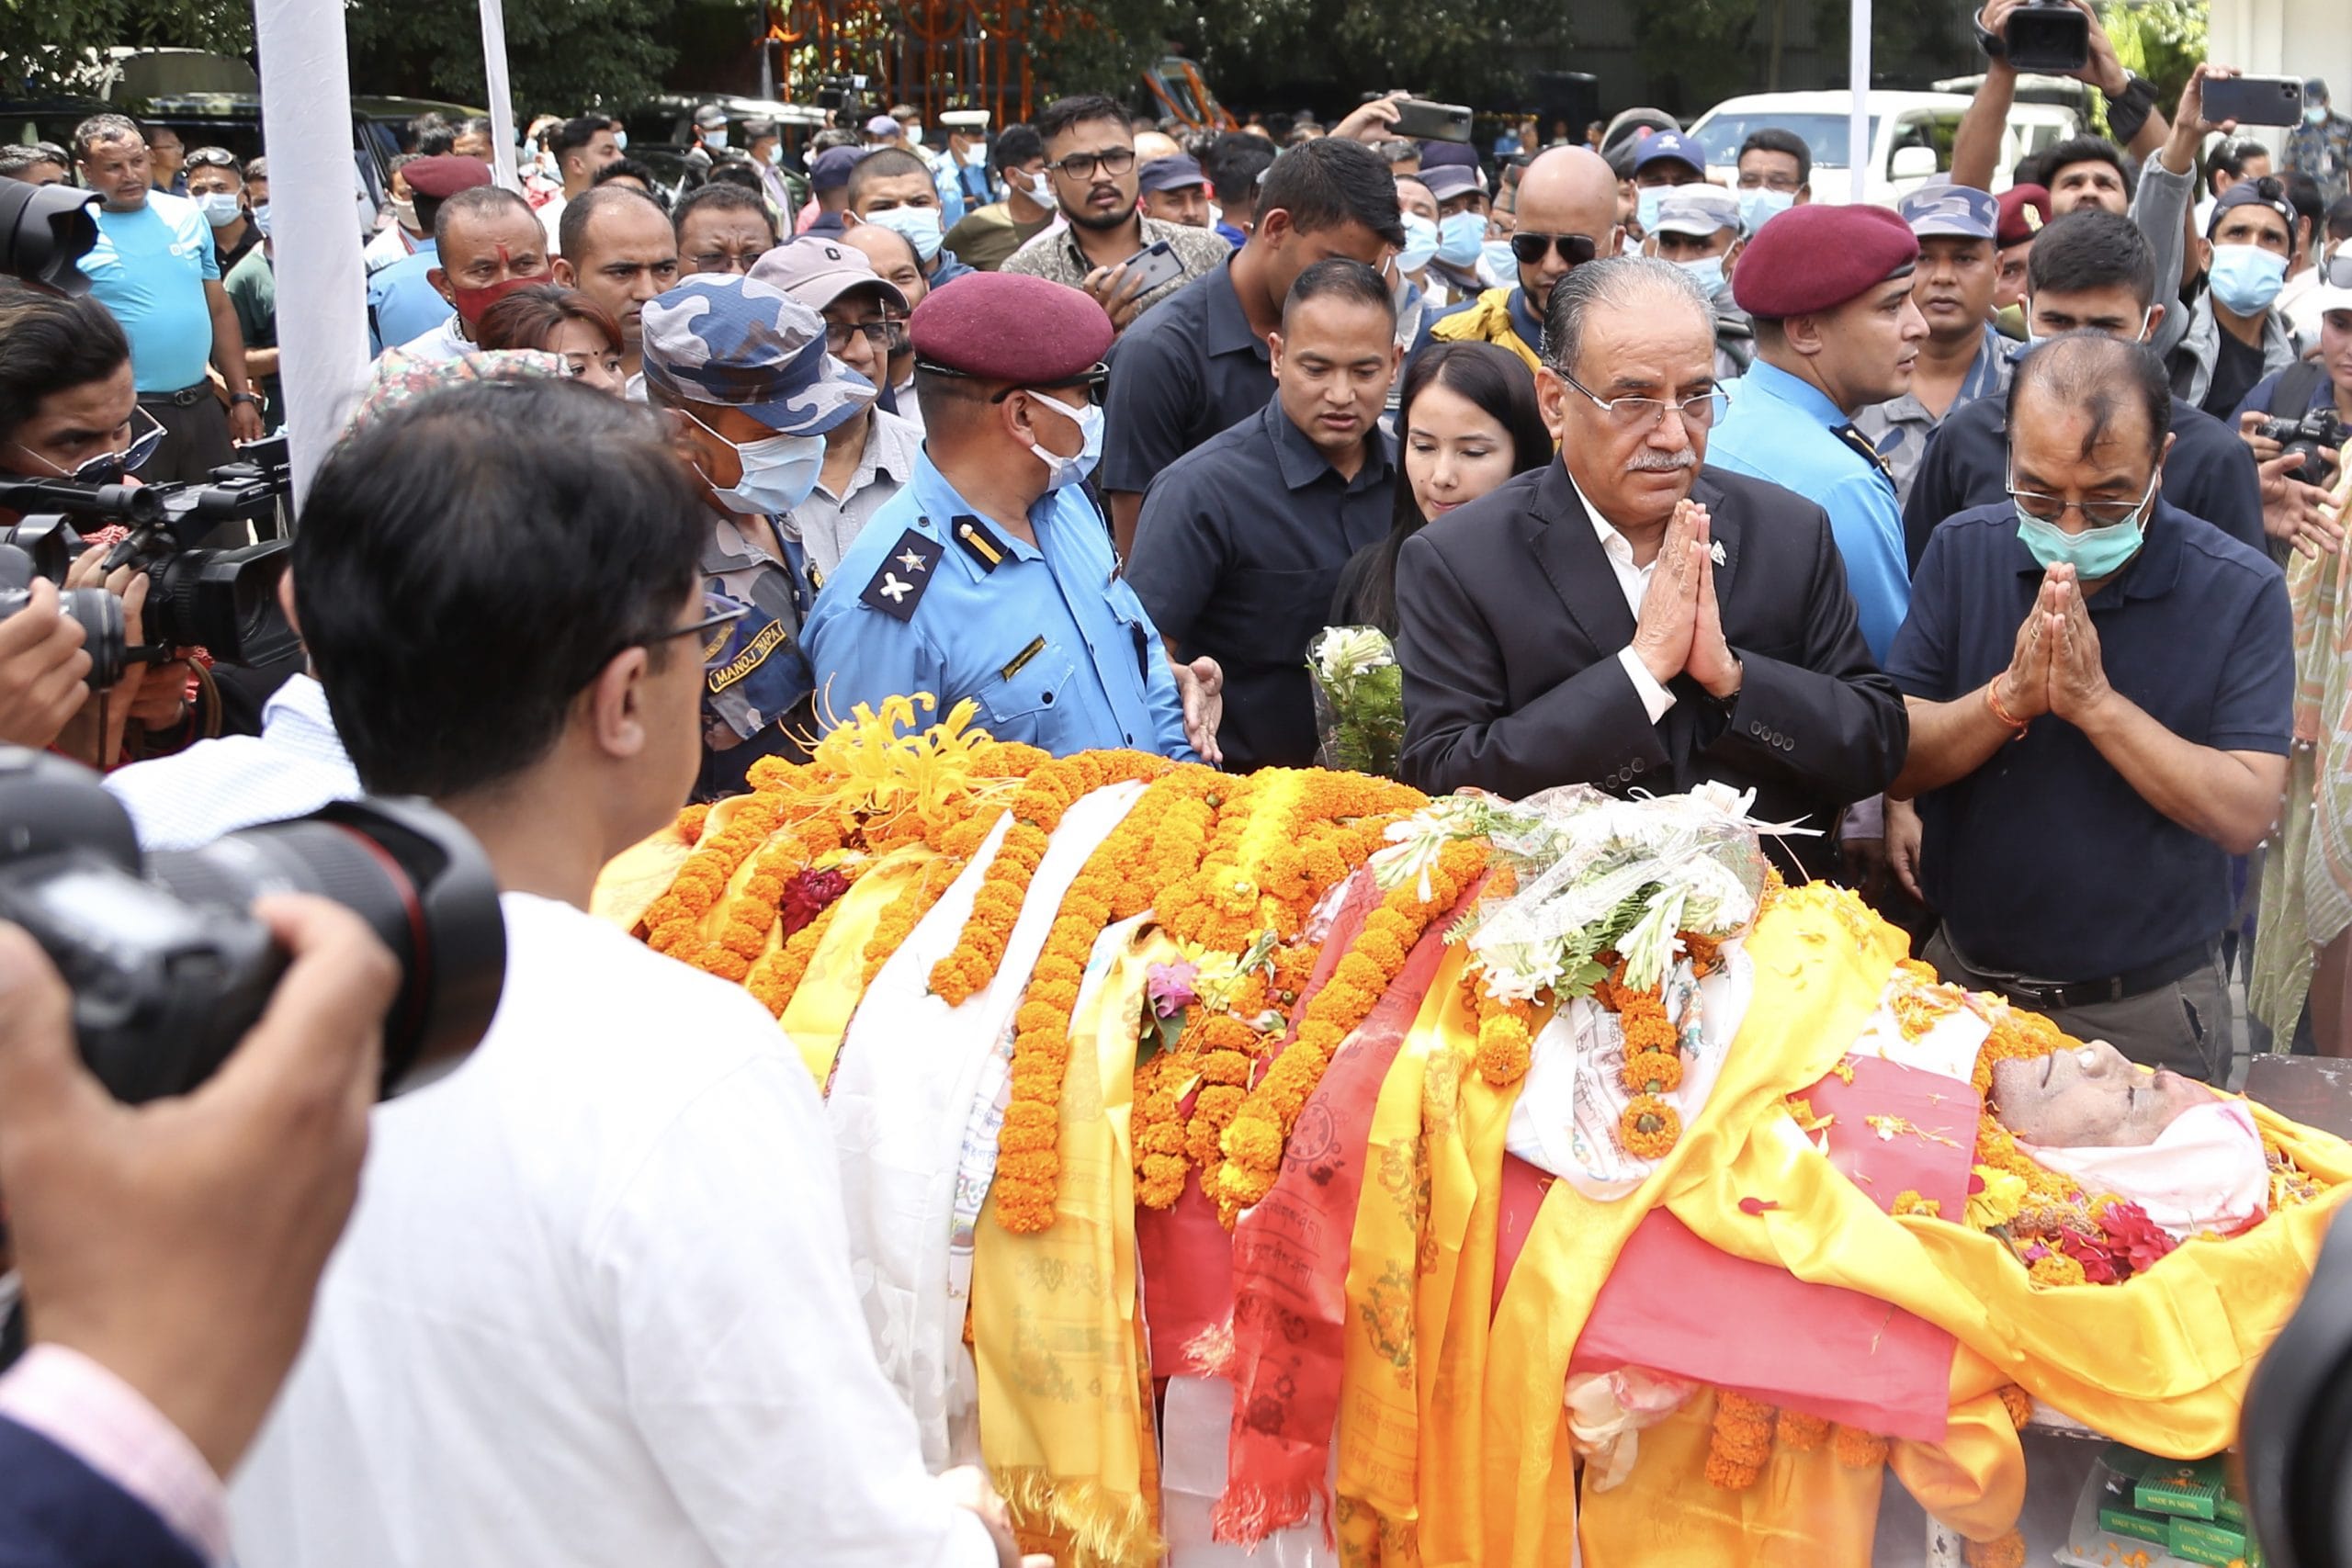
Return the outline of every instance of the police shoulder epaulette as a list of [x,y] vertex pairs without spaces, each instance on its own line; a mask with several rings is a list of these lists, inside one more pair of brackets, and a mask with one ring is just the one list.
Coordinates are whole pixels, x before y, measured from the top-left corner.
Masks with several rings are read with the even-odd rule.
[[944,551],[943,545],[911,528],[903,531],[876,572],[859,595],[862,603],[901,622],[910,621],[933,579],[933,570]]
[[951,522],[950,535],[960,547],[978,564],[984,574],[992,573],[1012,553],[1004,542],[975,515],[956,515]]

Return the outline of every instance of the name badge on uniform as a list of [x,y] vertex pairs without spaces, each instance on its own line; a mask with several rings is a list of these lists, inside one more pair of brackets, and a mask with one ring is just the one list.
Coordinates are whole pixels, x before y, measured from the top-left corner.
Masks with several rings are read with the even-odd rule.
[[1010,681],[1047,648],[1046,638],[1041,635],[1035,638],[1010,661],[1001,668],[1000,679]]
[[859,597],[862,603],[902,623],[910,621],[934,575],[933,570],[944,552],[942,544],[908,528],[901,535]]

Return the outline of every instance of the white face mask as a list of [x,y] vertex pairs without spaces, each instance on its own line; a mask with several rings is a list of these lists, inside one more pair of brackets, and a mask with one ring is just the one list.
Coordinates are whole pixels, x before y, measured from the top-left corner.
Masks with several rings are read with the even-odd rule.
[[626,152],[628,142],[628,132],[624,130],[616,130],[614,133],[616,150]]
[[1042,171],[1033,175],[1016,170],[1009,172],[1007,177],[1010,184],[1020,190],[1036,205],[1051,209],[1056,204],[1048,176]]
[[1095,468],[1102,453],[1105,418],[1102,407],[1091,401],[1075,409],[1057,400],[1040,393],[1031,406],[1046,406],[1079,427],[1081,434],[1081,452],[1075,457],[1064,457],[1035,445],[1030,450],[1048,468],[1047,492],[1059,491],[1080,483]]
[[988,150],[984,144],[976,142],[967,148],[964,156],[964,163],[967,167],[978,170],[985,170],[988,163]]
[[910,146],[921,146],[923,139],[922,127],[919,124],[908,124],[904,130],[905,139]]
[[710,130],[703,131],[703,141],[706,147],[717,151],[725,151],[729,144],[729,133],[724,130]]
[[236,221],[243,211],[241,197],[234,192],[209,192],[198,198],[200,209],[209,225],[215,228],[223,228]]

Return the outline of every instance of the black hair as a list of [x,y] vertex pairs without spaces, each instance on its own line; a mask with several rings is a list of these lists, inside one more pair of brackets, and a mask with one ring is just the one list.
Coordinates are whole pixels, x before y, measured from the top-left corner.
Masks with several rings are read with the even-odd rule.
[[730,157],[717,162],[707,177],[708,185],[730,186],[758,198],[764,193],[757,169],[747,158]]
[[1808,185],[1814,159],[1808,144],[1790,130],[1775,127],[1766,127],[1750,133],[1741,145],[1736,164],[1752,150],[1790,155],[1796,160],[1799,186]]
[[[502,212],[518,212],[537,222],[537,215],[523,197],[515,192],[493,186],[482,186],[461,190],[437,202],[431,225],[437,250],[446,252],[448,230],[455,219],[464,215],[484,220]],[[420,196],[420,218],[423,199]]]
[[582,116],[566,120],[549,133],[548,141],[548,151],[560,161],[570,152],[586,147],[598,134],[610,131],[610,121],[602,116]]
[[2019,402],[2028,387],[2036,388],[2089,417],[2080,456],[2090,458],[2122,410],[2136,404],[2148,424],[2150,450],[2159,452],[2170,426],[2171,391],[2163,364],[2147,346],[2095,331],[2077,331],[2057,335],[2018,361],[2005,411],[2008,427],[2016,430]]
[[807,143],[806,159],[811,164],[820,153],[839,147],[857,147],[862,140],[857,132],[845,127],[836,127],[816,131]]
[[879,179],[918,175],[929,179],[930,171],[920,156],[902,147],[882,147],[865,154],[853,165],[845,189],[845,201],[854,209],[867,188]]
[[1282,310],[1285,326],[1293,310],[1307,300],[1325,298],[1341,299],[1381,310],[1394,328],[1396,313],[1396,299],[1379,271],[1351,258],[1333,257],[1313,264],[1303,270],[1292,283]]
[[2035,235],[2028,261],[2028,294],[2076,293],[2116,288],[2126,288],[2143,308],[2156,299],[2157,285],[2153,252],[2132,220],[2103,210],[2086,208],[2052,220]]
[[73,147],[76,160],[87,160],[95,142],[125,140],[135,141],[145,146],[146,135],[137,122],[119,113],[101,113],[87,118],[77,124],[73,134]]
[[72,177],[73,161],[63,149],[49,142],[0,144],[0,176],[21,178],[24,170],[42,162],[51,164]]
[[682,243],[685,221],[692,213],[706,209],[748,212],[756,215],[765,226],[773,240],[778,237],[775,218],[761,197],[731,182],[714,182],[698,188],[679,203],[672,214],[673,227]]
[[457,133],[456,128],[438,111],[429,111],[414,118],[408,124],[408,137],[412,149],[421,155],[431,156],[447,154],[452,151]]
[[1075,125],[1099,120],[1112,121],[1131,131],[1130,118],[1126,110],[1110,97],[1098,94],[1080,94],[1058,98],[1050,103],[1037,115],[1034,123],[1042,143],[1049,143]]
[[1288,213],[1294,231],[1314,233],[1356,223],[1392,247],[1402,248],[1405,241],[1394,176],[1380,156],[1361,142],[1325,137],[1284,152],[1269,167],[1260,190],[1257,210],[1261,214],[1279,209]]
[[1267,139],[1247,132],[1224,132],[1214,139],[1202,161],[1221,207],[1248,209],[1258,197],[1258,181],[1278,156],[1273,146]]
[[11,441],[47,397],[107,378],[130,360],[127,337],[113,315],[90,294],[62,298],[9,279],[0,279],[0,446]]
[[1402,384],[1395,423],[1399,450],[1396,471],[1393,523],[1377,566],[1363,582],[1359,604],[1363,619],[1394,636],[1397,628],[1395,592],[1396,560],[1404,542],[1426,524],[1406,470],[1403,452],[1409,439],[1409,414],[1416,400],[1432,386],[1442,386],[1465,399],[1502,426],[1513,448],[1512,474],[1523,473],[1549,463],[1555,454],[1553,440],[1543,421],[1532,374],[1520,357],[1494,344],[1468,342],[1434,344],[1409,361]]
[[2325,210],[2326,234],[2331,240],[2341,241],[2352,238],[2352,194],[2338,198]]
[[623,157],[603,166],[592,176],[591,188],[599,187],[614,180],[636,179],[657,202],[662,201],[662,186],[654,171],[648,165],[635,159]]
[[2209,193],[2218,194],[2212,183],[2217,175],[2225,174],[2234,180],[2244,175],[2245,161],[2254,156],[2269,157],[2268,150],[2256,142],[2233,139],[2225,139],[2217,142],[2208,156],[2204,169],[2204,176]]
[[2321,232],[2326,211],[2324,196],[2316,179],[2306,171],[2298,169],[2288,172],[2282,178],[2283,196],[2295,212],[2300,232],[2290,232],[2290,245],[2308,245],[2316,252],[2316,238]]
[[452,798],[491,788],[539,762],[560,740],[580,694],[621,650],[645,644],[657,659],[693,656],[668,637],[695,582],[709,520],[658,418],[645,409],[561,380],[524,378],[466,385],[425,395],[371,422],[328,457],[310,490],[291,558],[307,649],[345,746],[364,784],[373,791]]
[[469,117],[459,121],[456,126],[453,140],[458,136],[479,135],[494,140],[494,134],[492,122],[487,117]]
[[599,212],[615,209],[627,209],[630,203],[639,203],[667,225],[670,215],[651,197],[630,186],[615,185],[595,187],[567,203],[559,220],[558,252],[576,267],[586,252],[585,232]]
[[2055,144],[2041,154],[2041,178],[2031,182],[2049,187],[2061,169],[2073,164],[2096,162],[2108,164],[2117,171],[2128,200],[2136,189],[2136,178],[2121,148],[2107,138],[2092,135],[2079,135]]
[[1000,131],[990,151],[990,164],[1000,174],[1044,156],[1043,140],[1034,126],[1023,123],[1015,123],[1005,127]]

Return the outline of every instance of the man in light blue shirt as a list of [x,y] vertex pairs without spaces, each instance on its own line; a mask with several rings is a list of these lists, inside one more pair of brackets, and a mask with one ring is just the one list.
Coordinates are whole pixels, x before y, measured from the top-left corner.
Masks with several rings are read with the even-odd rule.
[[[1184,703],[1157,628],[1119,571],[1105,524],[1079,484],[1100,452],[1099,363],[1113,336],[1108,318],[1087,295],[1039,277],[982,273],[930,295],[910,319],[928,443],[910,482],[867,523],[820,593],[805,632],[820,716],[836,719],[896,694],[933,694],[943,715],[967,697],[978,705],[978,723],[1000,739],[1035,745],[1058,756],[1092,749],[1136,749],[1191,761],[1214,751],[1213,718],[1188,728]],[[1185,685],[1222,683],[1211,660],[1186,670]]]
[[[198,479],[234,458],[231,440],[256,441],[265,434],[257,397],[249,385],[243,340],[232,303],[224,290],[210,227],[196,202],[151,188],[150,151],[138,125],[121,115],[100,114],[75,128],[74,148],[83,185],[103,197],[93,212],[98,231],[96,244],[79,264],[96,298],[117,318],[130,341],[138,402],[166,430],[164,441],[141,471],[148,482]],[[232,400],[225,412],[206,374],[208,361],[218,366]]]
[[1709,463],[1780,484],[1812,500],[1827,513],[1859,615],[1860,631],[1874,658],[1883,663],[1908,609],[1909,584],[1901,513],[1894,483],[1871,443],[1852,423],[1860,411],[1908,392],[1927,324],[1911,296],[1919,243],[1904,220],[1883,208],[1812,205],[1783,212],[1751,239],[1733,278],[1736,303],[1755,320],[1757,361],[1733,389],[1730,410],[1708,441]]
[[454,313],[448,299],[431,281],[431,274],[440,266],[437,246],[431,238],[443,202],[461,191],[491,185],[490,166],[476,158],[451,154],[416,159],[403,167],[414,214],[428,237],[409,254],[381,266],[369,276],[368,289],[371,355],[403,345],[447,323]]

